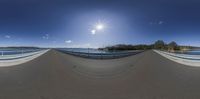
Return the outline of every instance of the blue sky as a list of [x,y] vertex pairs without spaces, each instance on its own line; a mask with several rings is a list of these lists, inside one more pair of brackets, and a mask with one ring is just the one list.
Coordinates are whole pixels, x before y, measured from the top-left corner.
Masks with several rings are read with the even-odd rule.
[[[0,0],[0,40],[1,38],[0,46],[28,46],[51,47],[102,47],[115,44],[150,44],[157,40],[163,40],[167,42],[176,41],[178,44],[200,46],[200,27],[200,15],[199,11],[200,7],[200,1],[196,0],[123,0],[53,0]],[[99,24],[103,25],[103,29],[99,30],[96,28]],[[96,33],[92,33],[93,30]]]

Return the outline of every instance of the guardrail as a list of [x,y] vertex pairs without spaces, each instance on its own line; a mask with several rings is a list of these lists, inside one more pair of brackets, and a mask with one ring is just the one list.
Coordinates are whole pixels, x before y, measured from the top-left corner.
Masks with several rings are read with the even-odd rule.
[[200,64],[200,55],[193,55],[181,54],[166,52],[167,51],[154,50],[155,52],[165,57],[170,60],[174,61],[178,63],[190,66],[198,66],[199,68]]
[[168,55],[179,58],[191,60],[199,60],[200,62],[200,55],[192,55],[186,54],[174,53],[163,51],[159,51],[161,52]]
[[100,53],[93,53],[87,52],[89,53],[85,52],[77,52],[64,50],[56,49],[59,51],[63,53],[68,54],[75,56],[83,57],[84,58],[99,59],[113,59],[125,57],[138,54],[145,51],[142,50],[133,51],[123,52],[112,52],[102,53],[104,52]]
[[2,54],[0,56],[0,61],[7,60],[11,60],[16,59],[23,58],[35,55],[43,51],[44,50],[30,50],[32,51],[29,50],[27,51],[22,51],[20,54],[20,51],[0,51]]
[[0,67],[4,67],[17,65],[27,62],[36,58],[40,56],[49,51],[49,49],[44,49],[46,50],[35,51],[37,52],[32,52],[21,54],[10,55],[0,56]]
[[0,54],[2,54],[0,56],[10,55],[21,54],[33,52],[40,51],[42,49],[39,49],[35,50],[0,50]]

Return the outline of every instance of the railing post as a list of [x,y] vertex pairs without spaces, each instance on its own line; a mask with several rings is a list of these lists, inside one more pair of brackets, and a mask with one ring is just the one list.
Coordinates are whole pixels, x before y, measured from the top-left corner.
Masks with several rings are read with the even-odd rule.
[[22,48],[21,53],[23,56],[23,50]]
[[101,55],[101,59],[103,59],[102,54],[102,50],[100,54]]
[[2,50],[1,52],[1,56],[4,56],[4,54]]
[[88,59],[89,57],[89,47],[88,49]]
[[114,58],[115,58],[114,53],[112,50],[111,56]]

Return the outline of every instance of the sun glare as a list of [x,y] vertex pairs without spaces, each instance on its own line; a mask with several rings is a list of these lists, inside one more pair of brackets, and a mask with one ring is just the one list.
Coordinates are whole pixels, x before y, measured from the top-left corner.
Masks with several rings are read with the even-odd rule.
[[94,35],[99,34],[97,33],[101,33],[105,31],[105,29],[107,29],[106,25],[107,27],[106,22],[102,21],[104,22],[100,21],[98,21],[98,22],[90,26],[92,27],[89,29],[91,34]]
[[104,25],[102,24],[97,24],[96,29],[98,30],[102,30],[104,27]]
[[96,34],[96,30],[91,30],[91,34],[94,35]]

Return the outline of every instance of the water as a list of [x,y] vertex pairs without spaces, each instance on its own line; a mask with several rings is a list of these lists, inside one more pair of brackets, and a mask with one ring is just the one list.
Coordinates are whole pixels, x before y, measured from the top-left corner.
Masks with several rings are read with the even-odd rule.
[[108,53],[110,52],[96,49],[88,48],[90,49],[86,48],[62,48],[58,50],[63,50],[73,52],[87,53]]
[[200,55],[200,50],[193,50],[189,51],[183,52],[184,54],[195,55]]

